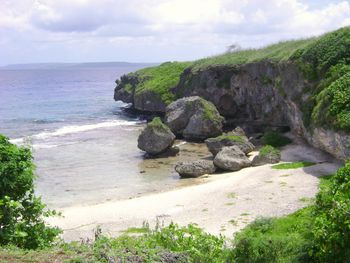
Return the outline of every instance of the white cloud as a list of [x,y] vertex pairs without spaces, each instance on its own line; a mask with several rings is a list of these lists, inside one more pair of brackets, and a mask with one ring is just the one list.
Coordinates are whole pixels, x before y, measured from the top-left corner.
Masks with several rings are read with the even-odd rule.
[[[66,51],[79,52],[79,47],[84,46],[84,50],[90,50],[91,54],[98,54],[103,48],[107,54],[108,48],[111,54],[116,54],[111,60],[128,60],[129,55],[131,60],[133,55],[147,53],[157,57],[147,60],[191,59],[225,50],[225,47],[233,43],[238,43],[243,46],[260,46],[276,41],[319,34],[343,26],[350,25],[350,7],[349,0],[339,0],[316,6],[313,0],[313,9],[309,8],[308,0],[150,0],[0,0],[0,56],[9,59],[18,54],[18,59],[21,58],[21,48],[27,48],[38,49],[37,56],[50,56],[50,51],[58,53],[62,50],[62,57],[70,53]],[[125,50],[132,46],[131,54],[117,52],[118,48]],[[36,60],[33,53],[31,59]],[[89,53],[85,51],[84,56]],[[88,56],[83,58],[89,60]]]

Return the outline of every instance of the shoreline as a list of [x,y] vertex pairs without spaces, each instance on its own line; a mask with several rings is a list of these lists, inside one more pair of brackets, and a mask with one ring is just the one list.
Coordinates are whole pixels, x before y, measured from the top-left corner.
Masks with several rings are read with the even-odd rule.
[[158,223],[166,225],[173,222],[183,225],[191,223],[196,223],[207,231],[214,234],[222,234],[228,237],[259,216],[281,216],[294,212],[309,203],[304,201],[313,198],[318,191],[318,177],[331,174],[340,166],[339,162],[318,150],[307,145],[298,143],[286,146],[282,151],[282,161],[317,161],[316,165],[304,168],[289,170],[279,170],[271,169],[271,165],[245,168],[237,172],[211,175],[196,179],[204,181],[197,184],[154,193],[149,193],[135,198],[104,202],[92,205],[86,205],[82,204],[59,209],[64,217],[49,219],[49,223],[61,227],[64,231],[62,238],[68,241],[90,238],[94,237],[94,231],[98,226],[102,229],[102,233],[111,236],[118,236],[130,227],[141,227],[146,221],[152,228]]

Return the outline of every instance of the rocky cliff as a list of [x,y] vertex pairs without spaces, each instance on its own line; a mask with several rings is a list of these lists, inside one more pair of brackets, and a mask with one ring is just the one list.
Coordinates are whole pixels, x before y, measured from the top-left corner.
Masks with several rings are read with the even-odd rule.
[[[156,77],[162,81],[172,75],[173,81],[163,89],[144,88],[152,77],[152,69],[144,74],[132,74],[122,77],[115,90],[115,100],[121,100],[132,104],[134,108],[140,111],[164,112],[167,104],[178,98],[198,95],[212,102],[229,123],[251,127],[288,126],[296,134],[303,137],[311,144],[330,153],[341,160],[350,157],[350,136],[348,122],[350,123],[350,105],[346,103],[350,96],[350,66],[350,28],[344,28],[308,42],[295,43],[296,48],[289,50],[289,56],[278,59],[270,53],[264,57],[249,63],[250,54],[246,55],[248,63],[242,63],[234,61],[238,55],[233,54],[230,58],[235,63],[215,63],[219,58],[213,59],[211,64],[207,59],[204,66],[198,66],[198,63],[176,65],[176,73]],[[333,114],[339,90],[343,92],[345,105],[341,104]],[[171,63],[166,63],[157,68],[165,67],[169,71]],[[331,44],[337,39],[337,46]]]

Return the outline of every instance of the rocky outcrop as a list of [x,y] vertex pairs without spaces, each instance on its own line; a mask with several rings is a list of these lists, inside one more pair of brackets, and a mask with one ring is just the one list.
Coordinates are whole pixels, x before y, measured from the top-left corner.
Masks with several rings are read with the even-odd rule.
[[229,171],[236,171],[249,166],[251,165],[251,162],[249,158],[241,151],[239,147],[235,146],[228,146],[230,147],[225,147],[215,156],[214,161],[215,166],[224,170]]
[[183,136],[185,139],[192,140],[203,140],[209,137],[216,136],[222,133],[222,124],[224,119],[220,115],[213,104],[197,96],[187,97],[178,100],[170,104],[166,109],[166,113],[165,122],[174,133],[179,136]]
[[179,162],[175,167],[176,172],[179,173],[180,176],[185,178],[198,177],[205,174],[211,174],[215,172],[216,171],[216,167],[214,165],[212,161],[206,160],[196,160],[198,161]]
[[153,119],[153,121],[147,124],[147,125],[141,133],[138,139],[138,148],[146,152],[151,155],[157,155],[162,153],[169,149],[172,146],[175,139],[175,136],[167,126],[157,117]]
[[[261,61],[259,62],[237,65],[211,66],[198,70],[187,69],[183,71],[178,84],[169,91],[177,97],[199,96],[213,103],[221,115],[225,117],[228,123],[259,129],[265,127],[279,127],[288,126],[294,134],[305,138],[310,144],[327,152],[340,159],[345,159],[350,156],[350,137],[348,133],[334,131],[330,128],[322,128],[309,126],[307,119],[311,116],[304,116],[305,108],[309,107],[310,90],[315,89],[315,83],[308,81],[296,64],[291,61],[281,62]],[[131,78],[121,82],[116,89],[115,98],[128,102],[132,101],[138,110],[165,112],[165,105],[157,105],[157,100],[146,99],[135,101],[137,92],[126,92],[125,84],[138,82]],[[191,127],[195,128],[198,121],[195,117]],[[252,132],[259,132],[257,129]]]
[[272,164],[280,162],[281,158],[281,154],[279,150],[269,145],[268,145],[266,146],[265,146],[260,150],[258,155],[253,158],[252,162],[252,166],[258,166],[266,164]]
[[312,132],[308,131],[305,134],[307,141],[315,147],[332,154],[336,158],[344,160],[350,157],[350,134],[343,132],[337,132],[333,130],[329,130],[322,128],[314,128],[310,131]]
[[243,151],[246,154],[254,150],[254,146],[249,140],[242,129],[238,127],[239,128],[237,128],[231,132],[225,133],[217,137],[213,138],[206,139],[205,142],[210,152],[216,157],[217,153],[221,151],[223,147],[232,146],[238,146],[242,152]]

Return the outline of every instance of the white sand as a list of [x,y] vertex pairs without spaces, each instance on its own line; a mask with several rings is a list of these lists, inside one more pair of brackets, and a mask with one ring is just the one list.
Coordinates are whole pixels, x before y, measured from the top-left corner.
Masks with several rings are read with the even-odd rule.
[[[63,238],[68,241],[83,238],[92,238],[95,227],[100,226],[104,234],[115,236],[130,227],[141,227],[143,222],[147,222],[153,227],[157,221],[166,225],[172,221],[184,226],[190,223],[196,223],[207,231],[216,234],[221,233],[229,237],[236,231],[259,216],[279,216],[291,213],[308,204],[304,198],[313,198],[318,190],[318,176],[331,174],[341,165],[328,156],[310,147],[301,144],[297,145],[293,144],[285,148],[282,153],[282,161],[316,161],[321,163],[310,167],[290,170],[279,170],[271,169],[270,165],[247,168],[237,172],[208,176],[206,183],[130,199],[93,205],[68,207],[61,210],[65,218],[58,218],[50,219],[50,223],[64,229]],[[234,224],[228,222],[234,220]]]

